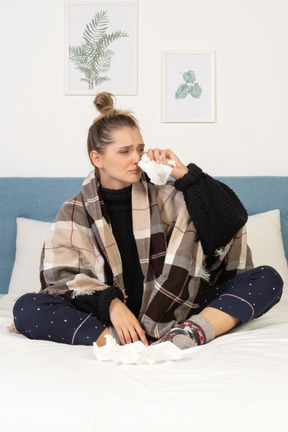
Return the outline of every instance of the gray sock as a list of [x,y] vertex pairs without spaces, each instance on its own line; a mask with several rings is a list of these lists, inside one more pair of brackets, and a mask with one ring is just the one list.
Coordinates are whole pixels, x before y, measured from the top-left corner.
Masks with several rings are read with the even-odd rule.
[[174,344],[181,349],[185,349],[189,348],[209,342],[215,338],[215,332],[213,327],[207,319],[200,315],[192,315],[189,319],[178,325],[173,328],[160,339],[159,342],[170,341]]
[[187,320],[191,321],[200,327],[203,332],[205,337],[205,342],[203,343],[207,343],[215,339],[215,332],[214,328],[210,322],[204,317],[200,315],[193,315]]
[[186,334],[176,334],[171,341],[172,343],[182,350],[194,347],[198,345],[196,342],[194,342],[196,341]]

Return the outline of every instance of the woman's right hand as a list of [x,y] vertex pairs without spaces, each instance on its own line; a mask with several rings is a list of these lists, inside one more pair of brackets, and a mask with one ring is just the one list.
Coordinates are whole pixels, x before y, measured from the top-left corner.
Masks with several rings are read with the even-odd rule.
[[154,148],[156,149],[148,149],[147,151],[147,155],[151,161],[152,160],[156,161],[157,163],[161,163],[166,165],[168,163],[168,159],[174,162],[174,166],[170,175],[176,180],[178,180],[184,176],[188,171],[188,169],[175,154],[172,150],[168,149],[163,150],[158,148]]
[[115,329],[122,345],[135,342],[140,340],[144,345],[148,346],[148,342],[144,331],[140,325],[139,322],[135,316],[123,302],[120,299],[116,298],[111,301],[109,310],[110,318],[111,322]]

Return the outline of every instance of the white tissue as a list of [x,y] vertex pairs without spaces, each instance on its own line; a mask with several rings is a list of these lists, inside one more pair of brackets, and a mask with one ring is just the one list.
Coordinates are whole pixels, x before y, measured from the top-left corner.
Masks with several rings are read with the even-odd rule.
[[123,364],[130,365],[147,364],[152,365],[159,362],[177,360],[184,357],[185,353],[180,349],[170,342],[164,342],[155,345],[151,345],[147,347],[140,341],[124,345],[124,346],[117,344],[116,340],[109,334],[104,337],[106,337],[106,345],[99,347],[95,342],[93,345],[93,350],[97,360],[101,362],[107,362],[111,361],[118,366]]
[[161,164],[160,162],[160,164],[154,161],[151,161],[147,155],[148,154],[144,154],[138,164],[139,167],[145,172],[146,172],[150,179],[153,184],[158,185],[162,185],[166,184],[168,178],[175,165],[175,162],[170,160],[167,165]]

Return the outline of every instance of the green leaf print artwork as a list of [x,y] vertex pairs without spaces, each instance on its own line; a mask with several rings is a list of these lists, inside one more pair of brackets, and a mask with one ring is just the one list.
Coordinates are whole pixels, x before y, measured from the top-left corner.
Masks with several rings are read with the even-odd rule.
[[109,19],[107,15],[107,11],[100,11],[95,14],[93,18],[86,26],[83,35],[83,41],[80,46],[69,46],[69,58],[75,66],[75,68],[79,70],[83,76],[80,80],[88,83],[89,89],[91,89],[105,81],[109,81],[110,77],[101,75],[109,71],[111,67],[111,62],[114,52],[107,48],[115,41],[124,37],[129,37],[126,32],[119,31],[115,31],[109,34],[106,33],[109,23]]
[[189,94],[194,98],[199,99],[202,93],[202,89],[198,83],[195,83],[196,79],[196,76],[194,71],[190,70],[182,74],[185,83],[180,84],[175,94],[175,99],[182,99],[186,98]]

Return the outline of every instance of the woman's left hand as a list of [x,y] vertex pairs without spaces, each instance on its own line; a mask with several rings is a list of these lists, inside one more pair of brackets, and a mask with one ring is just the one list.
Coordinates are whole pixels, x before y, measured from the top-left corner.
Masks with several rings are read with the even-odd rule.
[[188,169],[180,160],[170,149],[166,149],[164,150],[156,148],[157,149],[150,149],[146,152],[150,160],[154,160],[158,163],[167,164],[169,160],[174,161],[175,165],[170,175],[176,180],[177,180],[183,177],[188,171]]

